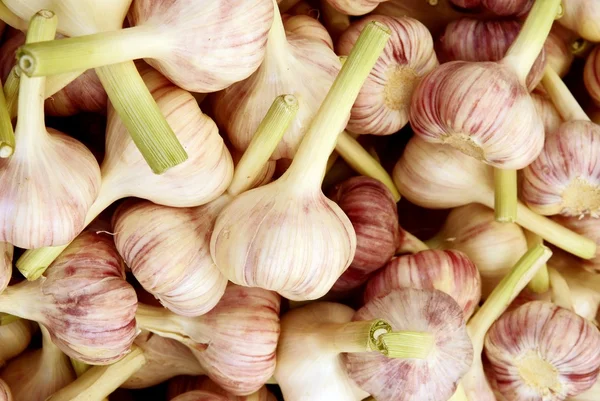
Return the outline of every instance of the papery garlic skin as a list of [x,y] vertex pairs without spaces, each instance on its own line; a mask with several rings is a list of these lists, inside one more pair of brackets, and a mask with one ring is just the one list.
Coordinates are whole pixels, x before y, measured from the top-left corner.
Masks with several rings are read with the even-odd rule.
[[400,229],[396,202],[388,188],[379,181],[368,177],[361,176],[351,178],[337,185],[330,194],[330,198],[337,203],[350,220],[356,234],[357,242],[356,251],[349,267],[339,278],[333,286],[333,291],[345,291],[357,287],[366,281],[370,274],[384,265],[393,257],[400,243]]
[[379,353],[357,353],[344,355],[349,376],[363,389],[379,401],[406,401],[410,400],[439,401],[448,400],[453,394],[460,379],[468,370],[473,359],[473,348],[466,330],[462,309],[449,295],[437,290],[424,290],[404,288],[395,290],[385,296],[372,299],[355,314],[352,320],[368,320],[378,317],[387,320],[395,331],[402,330],[431,333],[435,338],[435,345],[428,357],[424,360],[408,359],[391,359]]
[[181,394],[191,391],[200,390],[220,395],[231,401],[276,401],[276,399],[266,386],[261,387],[257,392],[247,396],[234,396],[226,391],[206,376],[177,376],[169,381],[167,392],[167,399],[170,400]]
[[533,211],[543,215],[549,215],[562,214],[566,216],[583,216],[590,215],[594,217],[600,216],[600,167],[596,162],[600,156],[600,127],[590,121],[570,121],[561,125],[555,133],[547,137],[543,150],[537,159],[529,166],[523,170],[522,193],[522,198]]
[[302,37],[315,39],[321,41],[333,50],[334,46],[331,36],[325,27],[317,19],[307,15],[295,15],[291,16],[285,14],[281,16],[284,23],[284,27],[287,34],[294,34]]
[[[598,244],[600,244],[600,219],[592,217],[581,218],[578,216],[574,216],[570,217],[566,216],[557,215],[553,216],[553,220],[571,230],[592,240]],[[600,274],[600,249],[598,249],[595,256],[588,260],[578,259],[579,263],[587,269]]]
[[13,401],[12,393],[11,390],[6,382],[0,379],[0,401]]
[[544,130],[547,137],[558,130],[560,126],[564,121],[556,108],[547,94],[536,89],[531,93],[531,97],[534,102],[536,109],[544,124]]
[[[273,11],[272,0],[198,1],[194,0],[161,1],[151,0],[134,0],[127,18],[132,26],[143,26],[160,33],[161,39],[169,43],[168,52],[160,57],[146,59],[146,61],[180,87],[193,92],[214,92],[225,88],[248,77],[259,67],[265,54],[267,34],[273,19]],[[198,36],[201,33],[207,34],[201,41]]]
[[123,383],[121,387],[129,389],[138,389],[150,387],[161,383],[177,375],[199,375],[205,372],[189,348],[175,340],[163,337],[143,330],[136,338],[134,342],[136,345],[143,349],[147,361],[143,366]]
[[[353,260],[356,247],[356,236],[350,220],[338,206],[321,194],[314,191],[298,194],[282,178],[270,184],[242,193],[223,209],[216,222],[211,240],[211,255],[221,273],[236,284],[252,287],[258,287],[274,291],[291,300],[305,300],[316,299],[326,294]],[[274,261],[288,261],[286,265],[275,264]],[[272,244],[268,249],[258,244]],[[253,205],[250,212],[247,205]]]
[[275,377],[286,401],[310,401],[330,400],[359,401],[367,397],[368,393],[361,389],[357,385],[349,376],[346,370],[344,360],[338,351],[328,343],[323,341],[323,334],[319,332],[319,327],[325,327],[329,324],[341,324],[350,322],[355,313],[353,309],[345,305],[326,302],[310,303],[302,308],[292,309],[281,318],[281,335],[279,339]]
[[600,41],[600,24],[597,22],[600,21],[600,3],[588,0],[570,0],[562,2],[563,12],[562,17],[557,21],[562,25],[574,31],[585,39],[594,42]]
[[374,10],[379,4],[389,0],[326,0],[330,5],[342,13],[348,15],[353,16],[357,16],[366,14]]
[[215,120],[226,133],[232,144],[238,151],[243,151],[247,148],[259,125],[274,99],[279,95],[291,94],[297,97],[300,107],[295,117],[271,156],[271,161],[283,158],[293,158],[308,127],[319,108],[339,71],[341,64],[337,56],[330,47],[312,35],[304,36],[298,31],[287,31],[286,26],[290,23],[295,28],[294,20],[290,19],[281,26],[280,17],[276,16],[269,38],[264,61],[255,73],[247,79],[231,86],[215,95],[213,99]]
[[34,333],[37,328],[36,324],[30,321],[22,319],[17,320],[5,325],[0,325],[0,344],[3,344],[0,348],[0,366],[4,366],[6,362],[22,353],[28,346]]
[[339,38],[336,48],[339,55],[348,55],[362,30],[370,21],[380,22],[389,28],[392,34],[383,52],[363,85],[353,106],[347,128],[351,132],[358,134],[389,135],[395,133],[408,123],[408,114],[413,92],[419,81],[428,73],[439,65],[433,46],[433,40],[428,29],[417,20],[409,17],[398,18],[381,15],[371,15],[353,23]]
[[[532,163],[542,150],[544,142],[544,133],[543,124],[527,91],[511,68],[495,62],[471,62],[456,61],[443,64],[424,78],[417,87],[414,93],[410,113],[410,123],[416,135],[429,142],[447,144],[476,159],[497,168],[508,169],[521,169]],[[506,144],[507,138],[510,134],[510,147]]]
[[588,56],[585,66],[584,71],[584,81],[587,91],[590,95],[596,104],[600,104],[600,46],[596,46],[593,50]]
[[575,57],[571,46],[575,37],[574,33],[555,22],[544,45],[547,65],[555,71],[558,75],[562,77],[566,75],[570,69]]
[[502,16],[506,16],[513,15],[521,16],[527,13],[531,8],[535,0],[481,0],[481,2],[484,6],[486,8],[498,15]]
[[209,203],[196,208],[174,208],[157,205],[147,201],[128,202],[120,206],[113,217],[113,228],[115,245],[138,281],[145,289],[159,299],[164,306],[176,313],[185,316],[197,316],[206,313],[215,306],[225,291],[227,280],[216,267],[210,255],[209,243],[215,221],[222,208],[229,203],[231,197],[224,195]]
[[437,289],[451,296],[461,307],[466,321],[472,315],[481,297],[481,279],[476,266],[463,252],[451,250],[444,251],[436,250],[425,250],[412,255],[405,255],[394,258],[374,276],[369,280],[363,296],[365,302],[368,303],[372,298],[384,296],[398,288]]
[[[449,61],[461,60],[466,61],[500,61],[505,56],[507,51],[516,38],[523,25],[515,20],[495,20],[485,21],[469,18],[462,18],[447,25],[444,34],[440,39],[442,55]],[[531,92],[541,80],[546,62],[545,50],[542,50],[527,76],[526,86]]]
[[7,287],[12,277],[13,261],[13,255],[14,249],[13,245],[7,242],[0,242],[0,293]]
[[560,267],[552,263],[552,267],[556,268],[562,277],[566,282],[570,291],[570,299],[572,303],[572,310],[580,316],[590,321],[594,322],[600,309],[600,275],[586,270],[579,265],[578,261],[568,255],[561,254],[563,260],[558,263]]
[[485,342],[485,352],[492,366],[499,390],[509,400],[563,400],[567,397],[576,395],[590,388],[597,379],[600,368],[600,332],[593,324],[569,311],[547,302],[533,301],[501,316],[488,331]]

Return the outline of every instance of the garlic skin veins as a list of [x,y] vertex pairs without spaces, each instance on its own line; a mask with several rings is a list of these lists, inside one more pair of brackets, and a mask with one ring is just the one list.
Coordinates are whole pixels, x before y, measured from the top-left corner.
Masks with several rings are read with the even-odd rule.
[[162,304],[175,313],[185,316],[199,316],[211,310],[217,303],[225,291],[227,280],[216,267],[210,255],[209,243],[215,221],[222,208],[229,203],[231,196],[223,195],[215,200],[203,206],[192,208],[175,208],[159,205],[146,201],[130,201],[122,204],[113,216],[113,228],[115,245],[138,281],[145,289],[159,299]]
[[547,302],[533,301],[505,314],[495,322],[488,332],[485,341],[485,352],[490,362],[500,392],[509,400],[525,400],[542,399],[552,401],[558,401],[578,394],[590,388],[597,379],[600,368],[600,333],[594,325],[572,312]]
[[535,161],[523,170],[522,198],[533,211],[543,215],[587,216],[600,217],[600,167],[596,167],[595,162],[600,155],[600,127],[589,121],[570,121],[562,124],[557,131],[547,137],[543,150]]
[[330,49],[334,50],[334,46],[332,38],[327,30],[317,19],[307,15],[292,15],[285,14],[281,15],[284,27],[287,34],[297,34],[302,37],[318,39],[328,46]]
[[372,298],[384,296],[398,288],[435,289],[450,295],[462,309],[465,321],[471,316],[478,304],[481,297],[481,281],[479,273],[474,263],[463,252],[452,250],[441,251],[437,250],[425,250],[412,255],[405,255],[394,258],[374,276],[370,278],[364,292],[363,297],[367,304]]
[[435,338],[435,345],[428,357],[422,360],[410,359],[392,359],[377,353],[352,353],[344,355],[347,370],[349,375],[359,387],[371,394],[377,401],[406,401],[410,400],[437,401],[444,401],[449,399],[456,389],[459,380],[468,370],[473,359],[473,347],[466,329],[462,309],[449,295],[437,290],[424,290],[408,288],[394,290],[385,296],[373,298],[354,314],[353,320],[369,320],[379,316],[389,322],[394,331],[404,330],[431,333]]
[[0,367],[5,365],[7,361],[21,354],[25,350],[26,350],[37,327],[36,323],[23,319],[17,319],[17,320],[5,325],[0,325],[0,344],[3,344],[0,348]]
[[[309,125],[319,108],[339,71],[341,65],[337,55],[322,40],[298,31],[287,31],[288,23],[295,27],[293,17],[282,24],[281,16],[276,10],[274,21],[269,33],[265,58],[259,69],[247,79],[232,85],[226,89],[215,94],[213,100],[215,121],[226,133],[234,148],[242,152],[247,148],[256,130],[274,99],[281,94],[293,94],[298,100],[300,107],[295,117],[271,156],[271,161],[283,158],[293,158]],[[323,28],[315,28],[321,34]]]
[[177,376],[169,381],[167,391],[167,399],[171,400],[179,395],[187,392],[199,390],[208,392],[222,396],[229,401],[276,401],[276,399],[266,386],[261,387],[257,392],[247,396],[237,396],[233,395],[222,388],[216,383],[206,376]]
[[359,401],[365,398],[370,394],[361,389],[357,385],[348,375],[340,350],[333,345],[331,339],[327,334],[328,325],[337,325],[351,322],[355,312],[351,307],[337,303],[320,302],[309,304],[303,307],[294,309],[286,313],[281,319],[281,335],[279,341],[277,353],[277,363],[274,376],[281,389],[286,401],[313,401],[328,400]]
[[439,65],[433,46],[433,40],[427,28],[416,19],[405,17],[398,18],[381,15],[370,15],[352,23],[350,27],[340,36],[336,48],[338,54],[345,55],[349,53],[365,25],[371,21],[377,21],[384,24],[391,29],[392,35],[385,48],[363,86],[353,106],[347,129],[356,134],[390,135],[398,131],[407,124],[412,95],[417,84],[424,76]]
[[49,333],[44,327],[40,326],[42,333],[42,348],[28,351],[10,362],[0,372],[0,377],[10,387],[14,401],[40,401],[45,400],[56,391],[70,383],[76,378],[69,359],[60,349],[53,344]]

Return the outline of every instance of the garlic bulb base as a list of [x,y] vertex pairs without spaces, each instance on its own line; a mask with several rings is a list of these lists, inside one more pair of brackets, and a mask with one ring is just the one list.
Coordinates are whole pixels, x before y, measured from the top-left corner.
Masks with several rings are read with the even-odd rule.
[[484,151],[481,145],[477,143],[474,139],[469,136],[465,134],[459,133],[445,134],[440,140],[441,143],[451,146],[456,149],[467,155],[472,157],[480,161],[485,161],[486,159]]

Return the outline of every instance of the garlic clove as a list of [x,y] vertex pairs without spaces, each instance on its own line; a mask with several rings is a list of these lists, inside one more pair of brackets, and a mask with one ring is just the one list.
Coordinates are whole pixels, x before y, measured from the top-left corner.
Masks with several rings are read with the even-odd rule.
[[585,66],[584,71],[584,79],[585,87],[595,103],[600,104],[600,78],[599,74],[600,70],[600,46],[596,46],[592,52],[588,55]]
[[348,179],[335,187],[330,195],[331,199],[338,204],[344,213],[348,216],[356,234],[357,245],[353,260],[348,269],[341,275],[332,288],[335,291],[346,291],[357,287],[366,281],[370,274],[384,265],[393,257],[400,243],[400,228],[396,203],[390,191],[380,182],[371,178],[361,176]]
[[600,17],[600,4],[594,1],[586,0],[570,0],[563,3],[563,12],[562,17],[557,21],[563,26],[574,31],[585,39],[594,42],[600,41],[600,24],[598,24]]
[[169,381],[167,392],[167,399],[171,400],[180,395],[192,391],[204,391],[224,397],[227,401],[276,401],[276,399],[266,386],[261,387],[257,392],[247,396],[235,396],[225,390],[206,376],[177,376]]
[[545,399],[552,400],[562,400],[570,396],[574,396],[590,388],[597,379],[600,368],[600,332],[591,323],[571,312],[546,302],[533,301],[505,314],[490,328],[485,341],[485,350],[496,378],[499,391],[507,398],[513,400]]
[[374,276],[370,278],[364,292],[364,300],[368,303],[371,299],[384,296],[399,288],[434,289],[439,290],[451,296],[462,309],[465,321],[471,316],[478,305],[481,295],[481,280],[475,264],[462,252],[450,250],[446,251],[432,250],[425,250],[412,255],[406,255],[394,258]]
[[287,15],[282,15],[285,30],[288,35],[303,37],[320,41],[327,45],[332,50],[335,48],[331,37],[328,31],[318,20],[307,15],[295,15],[291,16]]
[[439,65],[433,46],[433,40],[427,28],[417,20],[408,17],[398,18],[379,15],[371,15],[355,22],[341,35],[336,48],[340,55],[348,55],[364,26],[371,21],[377,21],[389,27],[392,32],[392,36],[363,86],[353,106],[347,128],[351,132],[358,134],[391,135],[406,126],[413,92],[417,85],[424,76]]
[[186,316],[196,316],[204,314],[213,308],[224,293],[227,281],[214,264],[210,255],[209,244],[213,226],[218,214],[230,201],[231,197],[224,195],[209,203],[196,208],[175,208],[157,205],[147,201],[130,201],[122,204],[113,216],[113,228],[115,244],[123,258],[142,287],[159,299],[164,306],[178,314]]
[[30,321],[22,319],[18,319],[8,324],[0,325],[0,344],[3,344],[0,348],[0,366],[4,366],[6,362],[17,356],[27,349],[33,335],[37,329],[37,325]]
[[394,330],[405,330],[431,333],[435,338],[435,346],[426,359],[392,359],[376,353],[351,353],[345,355],[346,366],[349,375],[359,387],[368,392],[379,401],[419,399],[425,401],[446,400],[453,394],[459,380],[467,371],[473,358],[473,348],[466,330],[462,309],[450,296],[440,291],[405,288],[394,290],[385,296],[372,299],[355,314],[352,320],[368,320],[378,316],[385,318],[391,325]]

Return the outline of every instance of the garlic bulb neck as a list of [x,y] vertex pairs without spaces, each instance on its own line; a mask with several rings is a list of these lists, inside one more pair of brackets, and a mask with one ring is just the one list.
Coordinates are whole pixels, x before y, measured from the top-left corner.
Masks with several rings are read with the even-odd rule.
[[265,59],[274,60],[289,51],[286,48],[288,44],[286,36],[286,32],[283,24],[282,17],[277,4],[277,0],[272,0],[274,9],[273,16],[273,21],[267,37],[267,43],[265,55]]

